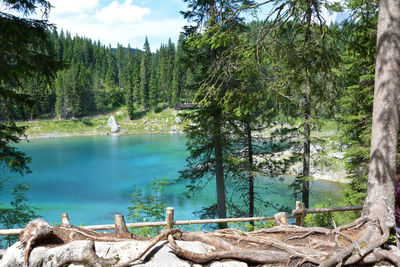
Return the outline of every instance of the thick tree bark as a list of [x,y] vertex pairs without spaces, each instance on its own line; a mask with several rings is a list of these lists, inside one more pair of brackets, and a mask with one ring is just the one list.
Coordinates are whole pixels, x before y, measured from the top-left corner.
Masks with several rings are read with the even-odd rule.
[[[221,111],[218,109],[214,118],[214,127],[215,125],[213,136],[215,159],[215,171],[216,179],[217,201],[217,213],[219,218],[226,218],[225,194],[224,168],[223,167],[223,157],[221,139]],[[220,223],[219,226],[221,228],[226,228],[228,224],[224,223]]]
[[388,227],[392,227],[395,225],[394,214],[394,192],[396,176],[398,127],[399,114],[398,116],[398,108],[400,80],[400,2],[397,0],[380,0],[379,5],[375,79],[372,131],[369,173],[367,189],[367,196],[364,203],[363,214],[377,216],[384,219]]

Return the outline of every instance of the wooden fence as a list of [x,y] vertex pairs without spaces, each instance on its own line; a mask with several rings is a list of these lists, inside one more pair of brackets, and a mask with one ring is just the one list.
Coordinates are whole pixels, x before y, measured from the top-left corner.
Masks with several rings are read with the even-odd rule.
[[[217,219],[195,220],[174,221],[174,208],[170,207],[166,209],[166,221],[154,222],[130,223],[125,223],[123,216],[119,214],[115,215],[115,224],[83,226],[83,228],[94,230],[111,230],[116,229],[116,231],[126,232],[127,228],[151,227],[164,226],[167,228],[171,228],[175,225],[182,225],[205,224],[215,223],[244,222],[264,221],[269,220],[275,220],[275,224],[278,225],[287,223],[286,218],[296,218],[296,225],[304,226],[304,219],[307,214],[322,213],[333,212],[350,211],[361,210],[362,206],[335,207],[312,209],[304,209],[304,203],[297,201],[296,204],[296,209],[292,211],[292,215],[286,216],[283,212],[275,214],[274,216],[262,217],[235,218]],[[0,235],[19,235],[23,229],[0,229]],[[70,225],[68,214],[64,213],[62,216],[62,225]]]

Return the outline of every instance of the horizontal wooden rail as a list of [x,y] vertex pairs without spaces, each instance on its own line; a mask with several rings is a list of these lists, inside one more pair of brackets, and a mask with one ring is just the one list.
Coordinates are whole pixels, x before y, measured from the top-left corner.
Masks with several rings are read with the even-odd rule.
[[[126,223],[126,228],[154,227],[166,226],[167,228],[171,228],[175,225],[209,224],[212,223],[223,223],[246,222],[263,221],[276,219],[274,216],[262,217],[234,218],[215,219],[195,220],[191,220],[173,221],[173,208],[167,208],[167,215],[165,221],[155,222],[130,223]],[[304,204],[300,202],[296,202],[296,209],[292,211],[293,216],[288,216],[285,218],[296,218],[296,224],[300,225],[304,225],[304,218],[306,214],[333,212],[351,211],[360,210],[363,208],[360,206],[338,207],[327,208],[309,209],[304,209]],[[106,225],[99,225],[83,226],[83,228],[93,230],[112,230],[116,229],[116,224],[108,224]],[[23,229],[0,229],[0,235],[19,235]],[[69,219],[67,214],[62,214],[62,224],[68,226],[69,226]],[[115,215],[118,216],[123,216],[121,215]]]
[[294,216],[299,215],[300,215],[304,212],[305,214],[324,213],[330,212],[349,211],[362,210],[362,206],[350,206],[346,207],[334,207],[326,208],[308,209],[304,209],[304,211],[300,209],[301,210],[293,210],[292,213]]
[[0,229],[0,236],[3,235],[19,235],[22,231],[24,229],[18,228],[20,229]]
[[[173,221],[173,225],[181,225],[204,224],[217,223],[242,222],[259,221],[270,220],[274,220],[274,216],[270,216],[266,217],[260,217],[238,218],[232,218],[218,219],[196,220]],[[160,222],[155,222],[133,223],[128,223],[125,225],[129,228],[150,227],[167,226],[167,221],[162,221]],[[94,230],[111,230],[115,229],[115,224],[109,224],[107,225],[102,225],[84,226],[83,228]],[[287,218],[295,218],[295,216],[287,216]]]

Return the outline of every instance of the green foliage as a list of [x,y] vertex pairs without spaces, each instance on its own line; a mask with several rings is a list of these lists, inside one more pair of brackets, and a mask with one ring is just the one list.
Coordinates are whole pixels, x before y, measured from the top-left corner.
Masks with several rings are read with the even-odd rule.
[[[155,179],[151,184],[151,195],[147,196],[143,195],[143,192],[139,190],[134,186],[130,195],[131,199],[132,206],[128,207],[129,213],[128,215],[129,219],[135,222],[157,221],[161,221],[165,220],[165,215],[166,205],[163,195],[164,187],[168,185],[168,180],[164,179]],[[142,228],[131,228],[132,233],[137,235],[148,236],[152,236],[157,235],[160,231],[160,227],[146,227]]]
[[362,205],[365,198],[367,182],[371,137],[372,114],[374,81],[377,17],[377,3],[367,3],[363,4],[362,1],[348,1],[348,5],[353,9],[354,15],[353,20],[344,23],[343,28],[343,34],[347,39],[349,43],[342,57],[343,62],[338,74],[346,90],[344,90],[342,96],[339,100],[340,108],[340,113],[338,119],[343,123],[343,135],[340,140],[344,145],[346,152],[345,158],[346,162],[345,166],[349,183],[345,185],[343,195],[345,200],[348,205]]
[[91,126],[94,124],[92,123],[90,118],[88,117],[83,117],[81,120],[81,121],[84,125]]
[[[0,161],[1,175],[8,175],[12,173],[18,173],[22,175],[30,171],[28,165],[30,158],[16,149],[14,145],[20,142],[25,133],[26,127],[17,125],[14,121],[26,119],[28,114],[39,110],[43,107],[43,112],[49,112],[44,106],[49,92],[48,81],[61,65],[58,61],[48,32],[52,27],[45,18],[50,8],[50,2],[43,0],[31,0],[27,1],[17,0],[7,0],[0,3],[7,11],[26,15],[19,17],[0,11],[0,136]],[[12,191],[14,198],[10,205],[0,208],[0,223],[6,228],[21,227],[36,215],[33,208],[26,204],[24,192],[28,189],[27,185],[18,184]],[[24,92],[21,87],[28,84],[30,79],[36,79],[36,83],[31,85],[31,93],[33,87],[38,87],[37,93],[34,97],[38,102],[34,103],[29,95]],[[43,20],[28,18],[37,11],[41,11],[44,18]],[[12,237],[6,237],[7,245],[16,240]],[[2,183],[7,181],[4,177],[0,177]]]
[[275,227],[274,221],[272,220],[269,220],[265,221],[255,221],[254,224],[253,224],[246,222],[228,223],[229,228],[235,228],[242,231],[247,232],[255,231],[260,230],[266,228],[271,228]]
[[[344,225],[351,222],[360,217],[360,211],[347,211],[345,212],[332,212],[322,213],[308,214],[305,218],[305,225],[308,227],[334,227],[333,220],[337,226]],[[337,206],[344,206],[344,203],[333,203],[330,199],[326,202],[321,203],[312,208],[323,208]]]
[[[317,227],[315,226],[324,227],[332,227],[333,225],[333,221],[334,217],[333,213],[316,213],[314,214],[308,214],[305,218],[305,225],[308,227]],[[320,208],[331,207],[332,203],[328,201],[329,202],[322,203],[315,206],[314,208]]]
[[[10,190],[14,198],[7,206],[0,207],[0,223],[2,228],[9,229],[25,227],[26,224],[31,220],[38,217],[38,214],[36,213],[37,209],[27,204],[28,199],[24,195],[29,188],[28,184],[18,184]],[[2,240],[6,242],[4,246],[8,247],[18,239],[18,236],[5,236]]]

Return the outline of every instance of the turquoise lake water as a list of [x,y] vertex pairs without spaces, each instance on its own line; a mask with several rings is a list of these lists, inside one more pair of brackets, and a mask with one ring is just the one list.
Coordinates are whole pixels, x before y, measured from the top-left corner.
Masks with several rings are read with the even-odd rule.
[[[38,213],[46,220],[54,224],[61,222],[61,214],[67,212],[73,225],[113,224],[115,214],[124,214],[127,221],[128,207],[130,203],[130,194],[134,185],[146,195],[151,194],[150,185],[155,177],[162,177],[172,181],[179,176],[178,171],[183,169],[185,165],[185,159],[188,154],[185,145],[185,139],[183,135],[130,135],[128,136],[113,136],[43,139],[34,140],[18,145],[18,148],[33,158],[30,167],[33,172],[22,177],[11,177],[12,181],[29,183],[31,187],[26,195],[30,204],[40,209]],[[164,195],[169,206],[175,207],[175,220],[193,219],[197,218],[191,213],[216,202],[215,186],[211,185],[203,192],[189,199],[184,196],[185,186],[181,184],[173,184],[166,187]],[[256,184],[263,189],[259,191],[260,195],[269,201],[293,207],[296,202],[287,186],[293,181],[289,177],[282,182],[276,179],[258,178]],[[323,181],[311,181],[311,205],[328,199],[335,200],[340,199],[340,184]],[[2,193],[0,203],[8,203],[11,198],[6,187]],[[265,216],[273,215],[274,209],[264,207],[263,212]]]

